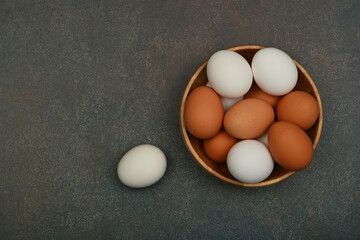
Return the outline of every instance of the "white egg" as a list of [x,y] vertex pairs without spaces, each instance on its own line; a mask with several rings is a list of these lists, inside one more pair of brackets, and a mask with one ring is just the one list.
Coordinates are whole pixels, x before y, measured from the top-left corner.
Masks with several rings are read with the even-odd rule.
[[264,144],[268,147],[268,132],[267,130],[264,134],[257,138],[257,140],[258,140]]
[[155,183],[161,179],[165,172],[167,164],[165,155],[160,149],[152,145],[146,144],[134,147],[130,150],[123,156],[118,165],[117,172],[119,178],[122,183],[129,187],[137,188],[141,188],[149,186]]
[[230,98],[238,98],[244,95],[250,88],[252,84],[252,73],[251,68],[248,62],[239,54],[235,52],[228,50],[222,50],[213,54],[210,58],[207,64],[207,76],[209,81],[213,88],[217,93],[223,97]]
[[251,65],[253,73],[254,79],[257,84],[262,90],[271,95],[277,96],[281,96],[286,94],[290,92],[295,86],[297,82],[298,77],[298,73],[296,65],[294,61],[284,52],[278,49],[274,48],[264,48],[255,53]]
[[264,180],[270,175],[273,170],[274,166],[274,162],[268,149],[264,144],[256,140],[243,140],[234,145],[230,150],[227,157],[227,166],[232,176],[238,180],[245,183],[255,183],[260,182]]
[[242,97],[236,98],[229,98],[221,97],[221,99],[224,109],[225,112],[229,109],[236,103],[243,99],[243,95]]
[[[225,112],[229,109],[236,103],[243,99],[243,96],[236,98],[228,98],[220,96],[224,109]],[[211,88],[212,88],[211,84],[209,82],[205,85],[207,86]]]

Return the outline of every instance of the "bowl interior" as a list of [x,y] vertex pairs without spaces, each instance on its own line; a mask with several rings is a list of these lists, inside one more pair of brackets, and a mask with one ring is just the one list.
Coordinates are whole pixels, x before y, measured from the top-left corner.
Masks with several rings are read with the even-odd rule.
[[[282,168],[276,164],[272,173],[268,178],[261,182],[253,184],[249,184],[238,181],[231,175],[226,165],[217,163],[208,158],[203,148],[202,140],[196,138],[189,133],[186,129],[184,119],[184,108],[187,97],[194,88],[207,84],[207,80],[206,69],[207,61],[199,67],[190,80],[184,92],[181,104],[180,116],[182,133],[186,145],[193,156],[202,167],[215,176],[222,180],[232,184],[249,187],[258,187],[270,185],[281,181],[289,177],[295,173],[294,171],[289,171]],[[319,140],[321,133],[323,118],[323,114],[321,100],[317,89],[312,79],[302,66],[295,61],[298,71],[298,82],[294,89],[295,90],[302,90],[307,92],[316,98],[319,106],[319,117],[315,124],[310,129],[306,131],[313,143],[313,148],[315,149]],[[246,46],[242,46],[231,48],[229,49],[242,55],[250,64],[255,53],[264,46],[248,45]]]

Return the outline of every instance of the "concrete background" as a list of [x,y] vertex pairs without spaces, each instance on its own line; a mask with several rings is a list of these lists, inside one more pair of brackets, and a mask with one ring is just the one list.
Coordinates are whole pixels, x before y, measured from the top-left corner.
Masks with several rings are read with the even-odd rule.
[[[360,73],[360,4],[359,0],[343,1],[194,1],[9,1],[0,2],[0,239],[360,239],[360,145],[359,79]],[[261,189],[247,189],[226,184],[207,173],[192,159],[183,142],[179,125],[179,110],[182,93],[190,77],[201,63],[217,50],[245,44],[255,44],[280,48],[304,66],[314,80],[321,94],[324,110],[323,134],[310,167],[279,184]],[[154,186],[140,190],[128,189],[117,180],[116,169],[120,157],[135,145],[149,143],[162,148],[167,157],[168,167],[164,178]]]

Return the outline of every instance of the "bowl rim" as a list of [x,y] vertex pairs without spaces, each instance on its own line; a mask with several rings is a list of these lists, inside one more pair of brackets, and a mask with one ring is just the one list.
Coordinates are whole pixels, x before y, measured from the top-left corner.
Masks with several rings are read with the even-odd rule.
[[[288,178],[296,173],[296,171],[291,171],[275,179],[264,181],[257,183],[244,183],[237,180],[226,177],[216,172],[207,165],[200,157],[196,152],[191,143],[185,126],[184,113],[184,108],[186,100],[190,92],[190,88],[201,71],[205,68],[207,64],[209,59],[207,59],[204,63],[200,65],[188,82],[185,89],[181,100],[180,115],[180,125],[183,139],[187,148],[192,155],[195,159],[198,164],[209,173],[221,180],[228,183],[239,186],[248,187],[254,188],[259,187],[269,186],[280,182]],[[318,116],[319,125],[317,129],[315,138],[313,144],[313,150],[315,150],[318,144],[321,135],[323,123],[323,110],[320,95],[316,86],[313,80],[306,70],[294,59],[293,59],[298,69],[305,75],[314,91],[316,100],[317,100],[319,108],[319,118]],[[265,46],[257,45],[243,45],[226,49],[232,51],[247,50],[251,49],[258,50],[265,48]]]

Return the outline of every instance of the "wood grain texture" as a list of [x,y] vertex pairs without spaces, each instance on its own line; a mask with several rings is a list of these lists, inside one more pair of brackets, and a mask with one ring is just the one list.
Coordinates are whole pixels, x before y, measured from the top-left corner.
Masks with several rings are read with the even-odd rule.
[[[232,177],[226,165],[217,163],[208,158],[203,148],[203,141],[192,136],[186,129],[184,119],[184,108],[187,97],[192,90],[199,86],[204,85],[207,83],[206,69],[207,61],[198,68],[198,69],[193,75],[187,85],[181,101],[180,116],[180,122],[183,138],[187,147],[197,162],[207,171],[216,177],[228,183],[245,187],[261,187],[274,184],[284,180],[293,175],[296,171],[289,171],[282,168],[277,164],[275,164],[274,170],[268,178],[261,182],[252,184],[241,182]],[[320,95],[314,82],[310,76],[306,71],[298,62],[294,60],[298,70],[298,81],[294,89],[295,90],[301,90],[309,93],[316,98],[319,108],[319,116],[317,121],[310,129],[306,131],[313,143],[313,149],[315,150],[320,138],[323,124],[323,110]],[[250,64],[253,57],[256,52],[265,46],[251,45],[245,45],[227,49],[233,51],[241,54]]]

